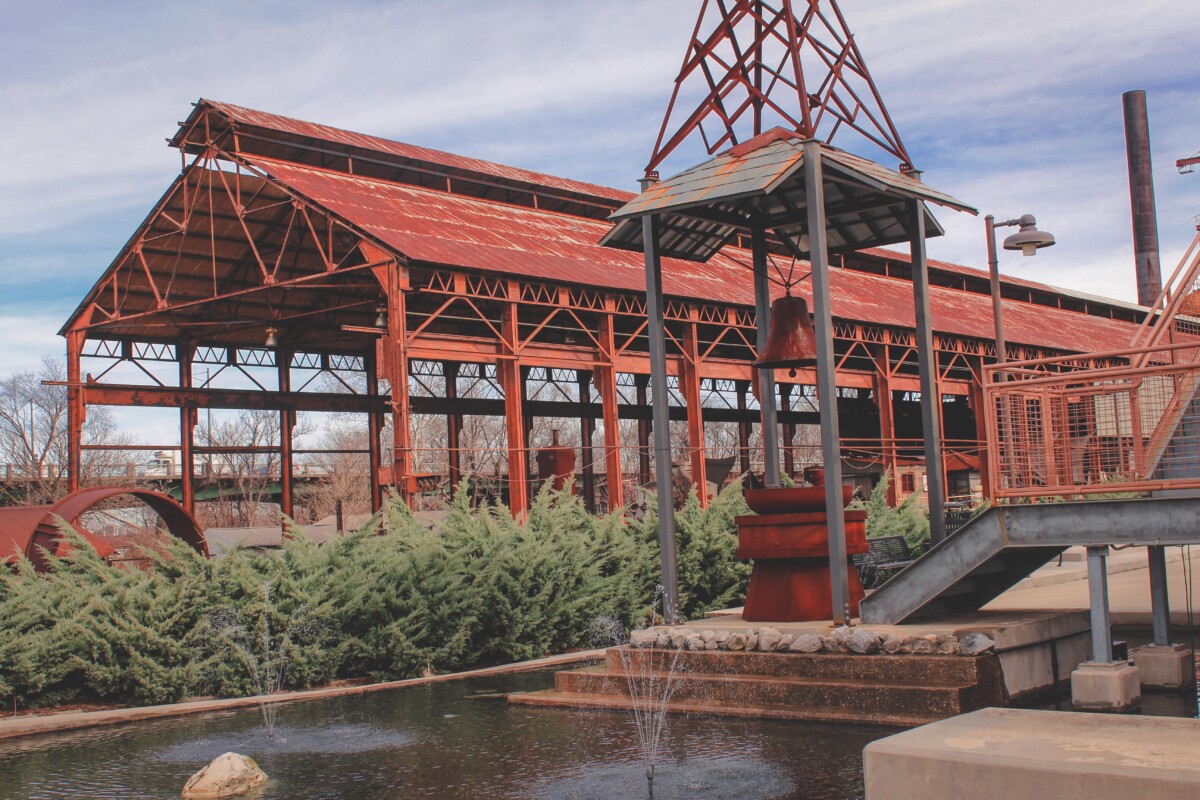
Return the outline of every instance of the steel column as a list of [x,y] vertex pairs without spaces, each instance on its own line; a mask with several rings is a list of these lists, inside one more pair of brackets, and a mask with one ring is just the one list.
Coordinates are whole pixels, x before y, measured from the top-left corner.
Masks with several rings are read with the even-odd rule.
[[938,385],[938,367],[934,348],[930,306],[928,268],[925,249],[925,210],[922,201],[910,200],[907,204],[909,223],[916,334],[922,402],[921,409],[931,536],[931,542],[935,545],[945,539],[945,482],[941,443],[940,418],[940,391]]
[[[382,509],[382,487],[379,479],[382,465],[381,438],[384,425],[383,413],[368,411],[368,451],[371,510],[373,514]],[[374,350],[364,356],[364,366],[368,396],[374,398],[379,396],[379,377],[378,370],[380,360]],[[382,340],[377,340],[377,348],[382,346]]]
[[[639,485],[644,487],[650,484],[650,460],[651,450],[650,446],[651,420],[639,416],[637,424],[638,458],[638,475]],[[647,388],[649,381],[649,375],[635,374],[634,379],[637,405],[643,408],[649,405]]]
[[1169,646],[1171,637],[1169,597],[1165,546],[1151,546],[1147,548],[1152,614],[1152,643],[1157,646]]
[[[198,408],[191,403],[180,407],[180,451],[181,469],[180,480],[181,504],[191,515],[195,513],[194,432],[198,422]],[[179,371],[179,387],[190,390],[193,386],[193,364],[194,347],[189,342],[180,342],[175,346]],[[212,447],[214,442],[208,441],[207,446]]]
[[687,414],[689,453],[693,485],[696,489],[701,508],[708,508],[707,482],[705,456],[704,422],[700,386],[699,367],[700,355],[696,322],[691,322],[686,325],[683,344],[685,350],[680,369],[680,387],[685,398]]
[[890,352],[888,344],[884,344],[880,348],[876,363],[875,383],[874,388],[880,420],[881,449],[885,472],[889,475],[890,479],[887,487],[886,500],[891,507],[898,503],[898,492],[896,484],[898,480],[897,467],[896,439],[890,377]]
[[[595,424],[594,419],[588,415],[580,416],[581,445],[580,450],[581,465],[582,491],[585,508],[590,513],[594,513],[595,509],[594,476],[592,439],[594,434]],[[579,399],[580,404],[591,404],[591,373],[584,370],[576,370]]]
[[499,362],[496,366],[497,376],[505,397],[505,417],[508,453],[509,506],[514,517],[522,518],[529,508],[527,446],[524,414],[523,410],[524,384],[521,368],[515,358],[516,345],[519,340],[517,306],[515,302],[507,302],[503,308],[502,335],[514,354],[513,358]]
[[809,140],[804,143],[804,160],[808,232],[814,303],[814,321],[818,377],[817,385],[820,414],[828,533],[832,612],[834,624],[850,624],[849,592],[844,513],[842,499],[842,478],[839,425],[835,370],[829,265],[823,183],[822,148],[817,140]]
[[[782,439],[783,453],[783,474],[792,479],[795,475],[795,462],[794,443],[796,428],[794,423],[787,421],[782,423],[783,435]],[[792,384],[779,384],[780,404],[785,411],[790,409],[791,395],[796,386]]]
[[68,452],[68,490],[72,492],[77,491],[81,485],[82,460],[81,455],[83,424],[86,416],[86,408],[82,386],[81,357],[86,334],[84,330],[71,330],[66,334],[67,350],[67,378]]
[[388,271],[391,277],[388,302],[388,333],[385,345],[385,352],[387,356],[387,372],[390,383],[393,433],[392,483],[404,501],[411,504],[409,479],[412,473],[411,434],[411,412],[409,392],[405,285],[407,281],[398,263],[392,263]]
[[[448,476],[452,494],[462,479],[461,458],[461,434],[463,426],[463,416],[452,411],[446,415],[447,433],[447,452]],[[458,399],[457,383],[460,367],[459,362],[442,362],[446,400],[451,401]]]
[[659,220],[655,215],[646,215],[642,217],[647,295],[646,307],[648,320],[647,331],[650,356],[653,406],[653,425],[655,460],[655,480],[658,508],[659,539],[664,597],[664,616],[669,624],[678,617],[678,597],[672,464],[669,419],[669,396],[667,388],[667,375],[661,266],[658,250]]
[[[295,410],[283,409],[279,411],[280,429],[280,510],[284,516],[294,519],[293,490],[293,435],[297,416]],[[275,354],[278,377],[278,388],[281,393],[291,393],[291,378],[290,373],[291,353],[283,349],[276,349]]]
[[[780,463],[777,401],[773,369],[759,369],[758,373],[764,457],[764,480],[768,487],[780,487]],[[771,301],[770,296],[769,268],[765,229],[758,222],[751,226],[751,238],[756,310],[756,351],[761,354],[766,347],[769,330]]]
[[[737,423],[738,429],[738,448],[740,471],[743,476],[749,474],[751,470],[750,448],[749,443],[751,433],[752,423],[743,418]],[[748,381],[735,381],[737,409],[740,415],[744,414],[747,410],[746,394],[750,387]]]
[[1111,663],[1113,659],[1106,567],[1106,562],[1109,549],[1107,545],[1087,546],[1089,597],[1092,639],[1092,661],[1098,663]]
[[[606,482],[607,490],[607,509],[609,513],[624,508],[623,473],[617,387],[615,366],[598,366],[595,372],[596,386],[601,399],[601,410],[604,429]],[[599,333],[603,352],[610,360],[615,350],[615,342],[611,314],[606,314],[601,320]]]
[[[985,397],[981,383],[972,383],[969,396],[969,402],[975,416],[976,430],[976,440],[985,447],[988,442],[986,420],[987,413]],[[979,458],[981,483],[984,498],[989,501],[994,500],[994,493],[992,488],[991,467],[986,454],[981,453]],[[980,362],[980,374],[982,374],[982,356]]]

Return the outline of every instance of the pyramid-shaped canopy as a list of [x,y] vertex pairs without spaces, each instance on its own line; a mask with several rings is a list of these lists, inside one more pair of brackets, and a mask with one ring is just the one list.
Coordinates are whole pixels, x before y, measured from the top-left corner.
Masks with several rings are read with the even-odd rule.
[[[703,262],[712,257],[736,234],[748,230],[752,217],[786,241],[797,256],[808,257],[807,198],[805,187],[804,141],[798,134],[776,128],[679,174],[651,186],[609,217],[617,223],[601,241],[605,246],[642,251],[642,215],[655,214],[661,218],[660,254]],[[908,241],[911,235],[907,206],[910,200],[926,201],[975,214],[975,209],[904,174],[823,143],[821,147],[829,252],[843,252]],[[942,235],[942,228],[926,210],[927,236]]]

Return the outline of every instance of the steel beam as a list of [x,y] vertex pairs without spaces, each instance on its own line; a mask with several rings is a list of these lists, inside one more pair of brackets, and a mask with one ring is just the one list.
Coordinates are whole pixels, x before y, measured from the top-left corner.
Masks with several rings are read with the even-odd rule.
[[651,368],[650,378],[653,403],[653,425],[655,464],[655,480],[658,508],[659,537],[663,592],[664,616],[669,624],[678,617],[678,596],[672,463],[669,406],[661,266],[658,250],[659,220],[655,214],[642,216],[646,283],[647,329]]
[[833,346],[833,329],[826,221],[824,209],[823,168],[820,141],[810,140],[804,143],[804,163],[809,244],[814,302],[814,321],[818,376],[817,387],[820,413],[825,492],[825,508],[827,517],[832,611],[834,624],[851,623],[843,503],[839,416],[835,380],[836,363]]
[[941,446],[940,413],[941,397],[938,385],[936,353],[933,346],[933,336],[930,306],[928,269],[925,247],[925,212],[923,202],[911,199],[907,204],[908,208],[916,332],[922,403],[921,412],[926,472],[927,492],[932,543],[936,544],[945,539],[945,477]]

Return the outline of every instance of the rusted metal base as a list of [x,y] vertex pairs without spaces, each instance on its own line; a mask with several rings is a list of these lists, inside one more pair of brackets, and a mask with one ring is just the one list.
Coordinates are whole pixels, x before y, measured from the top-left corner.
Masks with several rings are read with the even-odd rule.
[[[738,516],[739,540],[738,557],[755,559],[742,617],[750,621],[792,622],[831,619],[833,615],[831,588],[827,518],[824,512]],[[865,531],[866,511],[844,511],[847,556],[869,552]],[[856,570],[848,563],[849,598],[851,615],[856,617],[864,592]]]

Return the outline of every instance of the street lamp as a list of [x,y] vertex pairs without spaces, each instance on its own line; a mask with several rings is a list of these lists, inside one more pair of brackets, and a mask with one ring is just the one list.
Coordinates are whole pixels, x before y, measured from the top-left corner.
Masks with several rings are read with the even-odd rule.
[[[1038,230],[1034,216],[1027,214],[1019,218],[997,223],[992,215],[986,215],[985,221],[995,335],[997,365],[1006,363],[1006,342],[1004,334],[995,232],[996,227],[1019,227],[1018,232],[1006,237],[1003,245],[1005,250],[1020,250],[1026,256],[1034,256],[1037,250],[1055,244],[1055,237],[1047,232]],[[1001,431],[1001,463],[1008,463],[1012,451],[1011,432],[1005,420],[1004,408],[997,408],[999,426]],[[1007,381],[1007,373],[996,372],[996,381]],[[999,485],[1001,478],[996,476],[992,479]]]
[[1034,256],[1038,249],[1054,245],[1056,240],[1053,235],[1037,228],[1036,220],[1033,215],[1027,214],[1017,218],[997,223],[992,215],[986,215],[985,221],[995,334],[997,363],[1006,363],[1006,344],[1003,325],[1000,282],[999,278],[995,229],[1001,227],[1019,227],[1019,231],[1005,238],[1003,246],[1006,250],[1019,250],[1026,256]]

